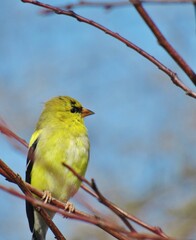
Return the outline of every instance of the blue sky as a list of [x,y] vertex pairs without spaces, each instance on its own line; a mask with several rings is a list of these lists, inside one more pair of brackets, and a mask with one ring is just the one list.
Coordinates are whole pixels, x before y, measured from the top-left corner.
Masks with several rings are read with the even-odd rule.
[[[86,119],[87,126],[91,143],[91,156],[86,178],[95,178],[99,186],[110,200],[118,203],[123,208],[122,204],[134,200],[141,199],[149,193],[153,188],[168,189],[169,193],[164,196],[164,203],[171,209],[178,204],[177,198],[171,194],[171,189],[175,189],[176,196],[182,196],[182,202],[188,201],[193,195],[194,186],[190,184],[187,191],[187,181],[179,183],[183,167],[195,168],[195,152],[194,148],[195,140],[195,100],[187,96],[180,89],[173,85],[168,77],[161,72],[151,63],[123,44],[91,26],[78,22],[70,17],[54,15],[45,16],[40,13],[40,8],[19,1],[3,0],[1,4],[0,25],[1,34],[0,43],[0,115],[14,132],[28,141],[33,131],[44,102],[54,96],[61,95],[68,95],[77,99],[86,107],[93,110],[96,114]],[[157,43],[156,39],[140,18],[133,7],[109,10],[86,8],[76,9],[77,13],[94,20],[125,37],[155,57],[179,75],[180,79],[194,90],[194,86],[176,64]],[[149,5],[146,8],[166,37],[193,69],[196,65],[195,24],[194,10],[191,4],[167,5]],[[3,202],[0,206],[1,213],[0,239],[11,240],[17,233],[18,239],[30,239],[30,233],[28,229],[23,202],[1,191],[0,198]],[[24,177],[26,157],[12,148],[6,138],[0,134],[0,157],[20,175]],[[160,210],[162,204],[160,200],[156,214],[151,214],[144,215],[146,221],[155,225],[166,226],[165,222],[170,220],[165,215],[165,208]],[[5,184],[4,178],[0,177],[0,184]],[[66,225],[70,224],[69,228],[74,225],[66,220]],[[65,224],[60,217],[59,224]],[[13,201],[16,206],[13,212]],[[9,233],[5,232],[8,225]]]

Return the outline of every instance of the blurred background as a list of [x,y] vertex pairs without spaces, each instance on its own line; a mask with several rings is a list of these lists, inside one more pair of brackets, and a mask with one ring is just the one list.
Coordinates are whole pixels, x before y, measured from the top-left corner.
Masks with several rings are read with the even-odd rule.
[[[85,119],[89,134],[91,145],[91,153],[89,166],[86,176],[89,180],[93,177],[104,195],[123,209],[152,225],[159,226],[168,234],[179,239],[196,239],[196,183],[196,147],[196,110],[195,99],[186,96],[183,91],[171,83],[170,79],[151,63],[123,44],[91,26],[78,22],[74,19],[66,16],[50,14],[46,16],[41,13],[41,8],[18,1],[1,0],[0,22],[0,116],[12,130],[28,142],[45,101],[56,95],[66,95],[74,97],[86,107],[92,110],[97,114]],[[75,9],[76,13],[80,14],[101,24],[128,39],[155,57],[179,75],[180,79],[188,86],[194,90],[194,86],[176,64],[159,45],[149,29],[132,6],[110,9],[84,7]],[[196,61],[196,25],[193,4],[144,4],[145,8],[169,41],[195,71]],[[18,239],[22,240],[31,239],[31,235],[26,217],[24,202],[0,190],[0,239],[7,240]],[[90,225],[56,216],[55,221],[67,239],[75,240],[80,239],[114,239],[102,231]],[[16,150],[4,136],[0,134],[0,158],[24,178],[26,161],[26,155]],[[102,209],[97,203],[81,191],[76,197],[89,202],[98,209]],[[0,184],[19,189],[7,182],[0,175]],[[46,1],[51,4],[62,5],[62,1]],[[49,231],[46,239],[54,239],[53,234]],[[76,207],[82,208],[76,200]]]

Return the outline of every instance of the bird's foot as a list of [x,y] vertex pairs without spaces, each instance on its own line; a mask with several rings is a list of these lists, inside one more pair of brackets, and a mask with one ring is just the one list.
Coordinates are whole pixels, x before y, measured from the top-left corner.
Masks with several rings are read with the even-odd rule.
[[51,191],[50,193],[47,189],[46,191],[45,189],[42,199],[44,202],[45,203],[50,203],[52,199]]
[[65,206],[65,210],[69,212],[70,213],[74,213],[75,212],[75,208],[73,204],[74,203],[68,202],[66,202]]

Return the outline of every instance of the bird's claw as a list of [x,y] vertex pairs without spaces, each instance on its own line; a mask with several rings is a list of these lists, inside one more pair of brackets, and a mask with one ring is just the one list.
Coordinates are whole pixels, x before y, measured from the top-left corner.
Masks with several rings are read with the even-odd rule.
[[65,210],[69,212],[70,213],[74,213],[75,212],[75,208],[73,204],[74,203],[68,202],[66,202],[65,206]]
[[42,199],[46,205],[46,203],[50,203],[52,199],[52,197],[51,192],[50,192],[46,190],[45,189]]

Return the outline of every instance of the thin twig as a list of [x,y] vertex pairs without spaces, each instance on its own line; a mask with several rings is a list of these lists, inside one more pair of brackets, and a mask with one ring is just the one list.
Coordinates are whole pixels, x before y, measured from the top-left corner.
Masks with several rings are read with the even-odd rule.
[[[97,193],[92,186],[92,183],[91,183],[86,179],[82,176],[80,175],[72,168],[67,164],[65,163],[62,164],[69,169],[71,171],[72,171],[75,176],[80,180],[85,183],[95,191],[93,192],[88,188],[86,186],[82,186],[83,189],[89,193],[94,197],[96,198],[105,205],[103,201],[101,201],[101,197]],[[129,221],[126,220],[128,219],[123,218],[120,216],[114,211],[112,212],[114,212],[119,216],[124,223],[130,230],[132,232],[136,232],[136,231],[133,227],[129,222]]]
[[[69,10],[72,9],[80,7],[98,7],[103,8],[107,10],[115,8],[126,7],[130,5],[128,1],[116,1],[112,2],[102,1],[88,1],[82,0],[77,2],[71,3],[67,3],[67,4],[60,7],[61,8]],[[153,0],[140,0],[141,3],[148,4],[179,4],[177,3],[183,4],[181,3],[185,4],[189,3],[190,4],[196,3],[196,0]],[[43,13],[51,13],[51,10],[43,10]]]
[[20,143],[27,148],[28,148],[28,145],[26,141],[18,136],[12,131],[11,131],[3,120],[4,119],[0,118],[0,133],[4,134],[5,135],[10,138],[12,138],[16,140]]

